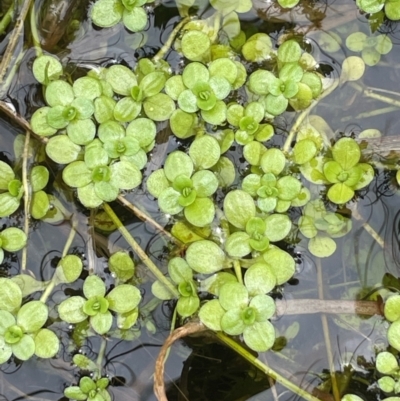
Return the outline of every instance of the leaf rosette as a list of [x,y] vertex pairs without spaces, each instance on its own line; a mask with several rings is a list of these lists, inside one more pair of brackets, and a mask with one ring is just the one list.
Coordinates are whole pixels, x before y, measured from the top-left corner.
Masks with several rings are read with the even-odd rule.
[[65,389],[64,392],[65,397],[74,400],[78,400],[85,401],[83,400],[94,401],[111,401],[111,397],[106,389],[109,384],[109,379],[104,377],[94,381],[91,377],[83,376],[79,382],[79,386],[70,386]]
[[[253,350],[257,352],[264,352],[271,348],[275,340],[275,330],[269,320],[275,312],[275,303],[273,299],[264,293],[257,293],[257,295],[251,296],[246,286],[237,282],[229,282],[220,287],[218,300],[207,301],[200,309],[199,315],[201,322],[211,329],[217,331],[223,331],[230,335],[243,335],[244,342]],[[246,281],[251,282],[255,279],[249,275]],[[268,287],[258,290],[261,292]]]
[[124,315],[125,318],[129,315],[136,317],[132,319],[125,319],[126,325],[122,328],[128,329],[135,324],[137,316],[137,307],[141,299],[140,291],[134,286],[127,284],[122,284],[116,287],[106,295],[106,288],[104,282],[97,276],[92,275],[86,278],[83,287],[83,292],[85,297],[79,296],[73,296],[61,302],[58,308],[59,315],[62,320],[68,323],[74,324],[82,322],[89,318],[90,325],[97,334],[106,334],[111,328],[113,320],[111,311],[116,312],[119,316]]

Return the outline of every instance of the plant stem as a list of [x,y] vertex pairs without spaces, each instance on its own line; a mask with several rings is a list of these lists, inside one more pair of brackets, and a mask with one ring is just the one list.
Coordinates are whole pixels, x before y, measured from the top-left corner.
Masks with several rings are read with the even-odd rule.
[[185,24],[193,18],[189,16],[185,18],[172,30],[172,31],[166,42],[153,58],[152,60],[155,64],[156,63],[160,60],[165,57],[166,54],[170,49],[174,40],[175,40],[175,37]]
[[239,283],[242,284],[243,284],[243,279],[242,275],[240,262],[238,260],[234,260],[233,262],[234,268],[235,273]]
[[353,115],[347,116],[342,118],[340,121],[343,122],[358,120],[360,120],[366,118],[373,117],[398,110],[398,107],[390,106],[389,107],[385,107],[380,109],[373,110],[368,112],[363,112],[355,116]]
[[43,51],[40,44],[40,41],[36,20],[35,5],[33,2],[30,11],[30,24],[33,43],[36,52],[36,56],[39,57],[43,55]]
[[336,89],[339,84],[339,80],[336,80],[321,96],[318,100],[314,101],[307,109],[303,110],[292,127],[282,149],[284,153],[288,153],[292,141],[293,141],[298,130],[305,119],[311,111],[322,99],[326,97]]
[[94,372],[94,376],[93,379],[96,380],[101,378],[101,376],[103,361],[106,349],[107,343],[106,339],[103,336],[99,351],[96,361],[97,368],[97,372]]
[[172,283],[168,280],[142,249],[129,232],[124,226],[118,217],[112,209],[107,203],[103,203],[103,207],[106,213],[107,213],[122,235],[134,251],[153,274],[170,292],[174,297],[179,297],[179,293]]
[[137,217],[143,221],[150,223],[152,225],[159,231],[167,237],[172,242],[176,245],[180,247],[184,247],[184,244],[167,231],[158,223],[145,213],[131,203],[125,198],[121,195],[118,196],[118,201],[121,203],[133,212]]
[[10,6],[6,13],[4,15],[0,22],[0,35],[4,34],[5,31],[10,23],[12,19],[12,16],[14,12],[15,2],[13,1]]
[[217,338],[221,340],[225,344],[248,361],[267,375],[300,397],[301,397],[308,401],[320,401],[320,400],[301,388],[296,385],[292,382],[281,375],[262,362],[256,357],[251,353],[235,341],[220,331],[216,333]]
[[[17,112],[10,108],[6,102],[0,101],[0,111],[4,112],[7,116],[14,120],[15,122],[25,130],[29,130],[31,133],[35,138],[36,139],[43,144],[47,143],[49,139],[45,137],[41,137],[33,132],[31,127],[28,121],[26,120],[20,115]],[[3,89],[3,87],[0,88]]]
[[25,19],[29,10],[33,0],[24,0],[22,7],[17,19],[14,29],[10,38],[9,43],[0,64],[0,84],[2,84],[16,47],[23,29]]
[[[321,319],[326,348],[327,356],[329,365],[333,394],[335,401],[340,401],[340,393],[336,376],[335,371],[335,367],[333,361],[333,355],[331,347],[331,343],[328,324],[327,318],[326,314],[321,314]],[[317,266],[318,286],[318,290],[319,298],[322,299],[324,298],[323,289],[323,281],[322,272],[321,259],[317,258],[316,262]]]
[[[71,229],[63,250],[62,254],[62,258],[66,256],[72,243],[76,233],[76,228],[77,222],[72,217],[72,220]],[[56,285],[58,284],[57,280],[57,276],[54,272],[52,279],[46,288],[46,289],[43,293],[40,299],[41,302],[45,303]]]
[[[24,147],[22,157],[23,157],[22,168],[22,180],[24,191],[24,231],[27,237],[29,237],[29,230],[30,208],[30,194],[31,188],[29,184],[28,173],[28,158],[30,139],[30,131],[28,130],[26,131]],[[21,269],[23,273],[26,270],[27,258],[27,251],[28,245],[26,244],[22,252],[22,256]]]

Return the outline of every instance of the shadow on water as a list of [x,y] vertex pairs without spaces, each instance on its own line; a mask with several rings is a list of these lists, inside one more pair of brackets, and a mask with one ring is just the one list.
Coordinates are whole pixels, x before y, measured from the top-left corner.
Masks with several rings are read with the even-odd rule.
[[[319,297],[322,291],[324,299],[358,299],[365,295],[365,290],[381,282],[386,272],[399,277],[400,229],[399,194],[393,173],[381,170],[367,191],[360,194],[357,207],[362,220],[353,219],[353,230],[343,239],[338,241],[338,249],[333,257],[322,260],[320,267],[308,253],[306,243],[302,241],[291,246],[289,251],[298,256],[296,278],[276,292],[276,297],[285,300]],[[168,359],[166,380],[170,400],[212,401],[271,400],[292,401],[300,399],[278,385],[272,391],[269,380],[234,353],[210,338],[193,338],[176,344]],[[87,20],[87,8],[77,6],[73,11],[80,22],[49,50],[59,56],[70,75],[79,76],[90,66],[108,66],[119,62],[133,68],[139,58],[154,56],[180,18],[173,1],[149,6],[150,25],[143,33],[131,34],[120,25],[110,29],[97,29]],[[255,10],[243,15],[243,26],[249,35],[253,32],[265,32],[275,39],[282,33],[306,35],[303,44],[312,48],[312,53],[319,62],[321,71],[327,75],[338,76],[341,63],[350,54],[342,42],[337,52],[329,54],[324,47],[318,47],[323,32],[334,32],[341,38],[357,30],[368,32],[367,20],[358,13],[354,1],[304,1],[294,10],[284,11],[270,2],[254,0]],[[317,315],[284,316],[274,321],[278,339],[274,350],[260,358],[288,378],[329,401],[330,382],[327,346],[322,327],[321,316]],[[354,315],[329,315],[327,321],[331,340],[329,345],[341,390],[367,396],[368,401],[379,400],[379,391],[368,388],[375,380],[373,367],[376,349],[386,349],[385,324],[380,317],[365,318]],[[152,376],[158,351],[169,331],[173,305],[165,303],[150,313],[149,318],[158,330],[156,334],[144,328],[129,341],[108,340],[105,359],[107,372],[112,379],[112,391],[115,400],[154,401]],[[76,330],[56,322],[58,337],[73,340],[71,346],[60,351],[59,358],[46,361],[34,359],[24,363],[14,360],[0,367],[0,400],[63,400],[63,388],[79,380],[71,362],[73,353],[80,352],[96,357],[99,339],[92,336],[87,343],[82,343]],[[313,112],[324,118],[334,132],[356,135],[366,128],[378,128],[386,137],[400,133],[400,110],[368,116],[367,113],[385,107],[376,100],[365,99],[350,85],[345,85],[321,102]],[[71,248],[73,252],[86,258],[93,248],[99,273],[106,268],[105,259],[110,252],[127,246],[119,234],[96,230],[93,242],[89,242],[89,216],[66,189],[60,186],[55,190],[78,218],[79,228]],[[39,278],[50,279],[42,273],[44,265],[55,267],[69,233],[70,221],[57,225],[37,223],[31,237],[29,252],[29,270]],[[20,114],[29,119],[33,111],[43,104],[42,91],[30,72],[35,53],[28,49],[4,99],[12,103]],[[387,24],[380,29],[392,38],[395,47],[378,66],[366,70],[365,83],[388,91],[398,86],[400,71],[400,53],[397,48],[400,41],[400,24]],[[117,212],[128,229],[165,271],[169,250],[168,244],[149,227],[120,208]],[[19,162],[14,156],[13,141],[20,132],[6,117],[0,115],[0,159],[11,164]],[[186,147],[169,136],[168,127],[160,125],[157,142],[147,175],[161,165],[164,155],[180,146]],[[145,204],[154,219],[164,226],[169,221],[158,210],[157,204],[140,189],[133,195],[136,204]],[[296,118],[295,112],[287,112],[276,121],[278,133],[274,145],[282,144],[283,136]],[[19,259],[8,254],[0,270],[0,276],[15,275],[19,270]],[[84,278],[76,285],[61,286],[52,296],[53,307],[65,292],[77,294]],[[366,220],[386,242],[382,249],[362,226]],[[148,279],[138,260],[145,304],[151,298]],[[172,50],[166,57],[175,70],[182,70],[179,54]],[[19,210],[12,218],[1,220],[1,225],[21,225],[23,211]],[[60,171],[56,165],[48,164],[54,183],[59,182]],[[232,151],[230,157],[240,163],[240,153]],[[2,52],[8,40],[6,35],[0,45]],[[203,6],[204,16],[209,11]]]

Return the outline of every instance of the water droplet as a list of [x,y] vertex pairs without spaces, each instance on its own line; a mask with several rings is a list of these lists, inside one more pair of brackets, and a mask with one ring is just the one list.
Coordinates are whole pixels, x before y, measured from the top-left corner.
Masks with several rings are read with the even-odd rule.
[[71,323],[68,327],[69,330],[72,330],[74,327]]

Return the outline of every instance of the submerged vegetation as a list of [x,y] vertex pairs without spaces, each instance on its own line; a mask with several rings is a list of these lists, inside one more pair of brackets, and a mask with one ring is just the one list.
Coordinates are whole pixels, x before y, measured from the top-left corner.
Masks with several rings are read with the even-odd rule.
[[[0,160],[0,215],[3,225],[0,235],[0,261],[2,265],[0,284],[0,364],[60,357],[61,351],[70,353],[74,365],[80,369],[79,379],[64,388],[64,396],[72,400],[109,401],[116,383],[106,365],[106,347],[111,339],[131,341],[157,331],[151,314],[162,303],[172,308],[171,333],[156,364],[155,391],[159,400],[164,400],[163,373],[166,351],[175,339],[197,332],[207,332],[214,342],[222,342],[265,374],[291,392],[306,400],[367,401],[371,393],[390,401],[400,400],[398,353],[400,349],[400,296],[398,283],[376,283],[375,288],[362,288],[365,316],[380,313],[389,322],[384,346],[374,346],[372,361],[365,362],[366,371],[373,372],[375,384],[357,395],[341,385],[330,354],[329,385],[322,384],[312,394],[280,373],[262,357],[265,351],[280,353],[297,334],[293,325],[280,334],[273,323],[288,282],[295,280],[304,256],[310,254],[318,267],[319,295],[323,299],[321,263],[336,254],[338,238],[346,238],[353,229],[353,218],[359,219],[357,204],[370,191],[379,169],[398,170],[397,159],[393,165],[369,154],[365,143],[375,135],[347,132],[334,133],[323,119],[312,119],[310,113],[320,101],[339,88],[349,85],[359,91],[366,68],[376,65],[392,50],[393,43],[388,34],[350,32],[344,41],[348,49],[362,54],[343,59],[339,76],[333,79],[305,38],[289,30],[273,35],[251,29],[244,18],[254,6],[250,0],[211,0],[209,5],[195,0],[175,0],[180,18],[166,40],[150,56],[136,58],[132,65],[116,60],[96,65],[68,60],[42,48],[37,22],[38,6],[30,6],[30,42],[36,52],[29,69],[41,91],[35,107],[25,117],[10,111],[4,101],[1,108],[27,131],[14,139],[15,164]],[[112,29],[122,24],[132,35],[144,32],[160,4],[142,0],[98,0],[87,8],[90,20],[97,28]],[[30,266],[31,240],[40,224],[70,226],[63,250],[54,266],[38,276]],[[123,224],[116,201],[120,202],[162,235],[163,258],[155,258],[140,236]],[[18,33],[12,19],[25,20],[30,1],[12,2],[3,8],[0,30],[12,36],[6,51],[13,52]],[[369,19],[400,20],[398,0],[380,1],[356,1],[362,15]],[[108,234],[118,231],[128,244],[108,254],[101,269],[93,245],[97,232]],[[173,150],[165,150],[156,164],[155,157],[166,124],[177,142]],[[80,233],[83,215],[88,217],[89,231],[84,237],[88,251],[80,252],[72,246],[76,234]],[[129,197],[142,190],[162,215],[162,226],[153,217],[151,208]],[[5,52],[0,67],[4,94],[17,69],[8,65]],[[7,271],[5,262],[22,249],[19,274]],[[77,352],[89,339],[96,338],[96,358]],[[340,38],[326,34],[323,43],[335,53]],[[284,136],[279,127],[287,112],[295,117]],[[330,343],[325,311],[321,310],[324,340]],[[381,238],[366,221],[363,226],[381,246]],[[303,3],[280,0],[280,7],[291,8]],[[398,107],[399,102],[379,94],[377,98]],[[175,52],[179,62],[167,62],[169,52]],[[294,248],[300,241],[307,244],[300,253]],[[23,208],[24,224],[14,218]],[[343,306],[346,319],[355,318]],[[68,336],[58,334],[63,328],[71,331]]]

